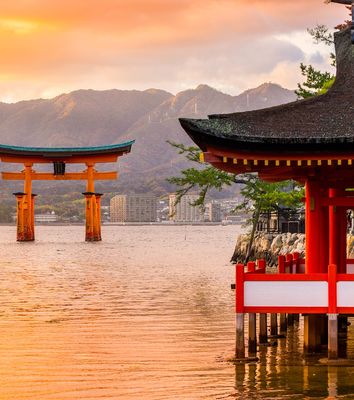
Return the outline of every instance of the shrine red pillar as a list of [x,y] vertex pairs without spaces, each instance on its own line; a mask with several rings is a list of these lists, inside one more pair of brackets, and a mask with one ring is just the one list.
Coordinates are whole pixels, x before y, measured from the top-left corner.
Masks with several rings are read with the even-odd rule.
[[328,217],[324,211],[321,202],[324,190],[321,186],[320,182],[312,178],[311,178],[306,181],[306,200],[305,213],[306,224],[305,228],[306,240],[306,259],[305,273],[316,273],[325,272],[328,263],[324,254],[327,254],[328,244],[328,227]]
[[[334,206],[329,206],[329,264],[333,264],[337,266],[338,273],[346,273],[346,261],[347,257],[346,250],[347,222],[347,217],[346,208],[342,207]],[[329,194],[331,199],[332,198],[345,195],[345,192],[337,189],[330,189]]]
[[347,229],[348,225],[347,216],[347,209],[345,208],[340,208],[339,212],[340,212],[339,216],[340,220],[340,238],[339,253],[340,251],[339,260],[338,273],[346,273],[347,255]]
[[[329,206],[329,263],[334,265],[339,266],[339,240],[340,232],[339,225],[338,208],[335,206]],[[333,189],[329,189],[329,198],[335,198],[338,194],[338,190],[331,188]]]
[[[306,224],[305,228],[306,240],[305,273],[319,273],[327,271],[328,263],[328,229],[329,225],[328,218],[328,212],[322,204],[322,198],[327,195],[327,191],[319,181],[315,178],[309,178],[306,182],[306,193],[305,214]],[[306,352],[316,352],[320,351],[324,335],[324,321],[327,316],[321,315],[306,315],[304,318],[304,347]]]

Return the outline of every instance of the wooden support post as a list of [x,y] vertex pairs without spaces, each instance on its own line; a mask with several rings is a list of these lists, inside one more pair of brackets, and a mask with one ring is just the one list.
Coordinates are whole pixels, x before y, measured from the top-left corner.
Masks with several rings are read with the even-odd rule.
[[279,334],[282,336],[286,336],[287,330],[287,319],[286,314],[282,313],[281,315],[280,313],[280,327]]
[[254,357],[256,356],[257,348],[256,327],[256,313],[249,313],[248,335],[249,336],[248,343],[248,356],[250,357]]
[[288,314],[287,319],[287,323],[288,327],[293,327],[294,325],[294,314]]
[[338,315],[336,314],[328,314],[328,359],[337,359],[338,357],[338,318],[337,320]]
[[338,331],[342,336],[344,335],[345,337],[348,333],[348,317],[344,315],[338,315]]
[[270,331],[271,336],[275,337],[278,336],[278,328],[277,315],[276,313],[272,313],[271,316],[271,333]]
[[259,316],[259,344],[267,344],[268,342],[267,323],[267,314],[265,313],[261,313]]
[[245,350],[244,329],[244,313],[236,313],[236,354],[235,352],[236,359],[244,359],[245,357]]
[[321,351],[321,333],[319,327],[319,315],[305,315],[304,318],[304,348],[305,352],[310,353],[315,353]]

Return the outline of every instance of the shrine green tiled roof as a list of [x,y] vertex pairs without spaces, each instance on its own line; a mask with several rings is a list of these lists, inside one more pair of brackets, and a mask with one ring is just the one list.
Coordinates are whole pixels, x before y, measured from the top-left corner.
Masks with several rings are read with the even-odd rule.
[[0,154],[22,155],[57,156],[64,156],[77,155],[82,156],[103,154],[107,154],[126,153],[131,151],[131,148],[135,141],[126,142],[117,144],[99,146],[87,147],[26,147],[20,146],[4,145],[0,144]]

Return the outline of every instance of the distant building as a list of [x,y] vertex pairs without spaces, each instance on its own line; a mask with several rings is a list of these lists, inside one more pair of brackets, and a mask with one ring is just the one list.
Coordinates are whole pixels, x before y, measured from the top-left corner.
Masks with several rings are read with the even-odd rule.
[[105,222],[110,220],[110,206],[108,205],[101,206],[101,218],[102,222]]
[[51,223],[56,222],[58,221],[58,217],[53,210],[52,212],[44,214],[35,214],[35,222],[40,223]]
[[157,200],[155,196],[149,195],[118,195],[112,198],[110,202],[110,222],[155,222],[157,218]]
[[204,214],[199,207],[194,206],[191,204],[198,199],[199,195],[187,195],[183,196],[178,204],[176,204],[177,195],[172,193],[169,197],[169,208],[170,220],[177,222],[204,222]]
[[208,203],[205,208],[206,208],[205,213],[205,220],[209,222],[221,222],[222,220],[221,206],[220,203],[212,201],[213,202]]
[[157,202],[157,221],[160,222],[165,222],[169,220],[169,203],[168,199],[162,199]]

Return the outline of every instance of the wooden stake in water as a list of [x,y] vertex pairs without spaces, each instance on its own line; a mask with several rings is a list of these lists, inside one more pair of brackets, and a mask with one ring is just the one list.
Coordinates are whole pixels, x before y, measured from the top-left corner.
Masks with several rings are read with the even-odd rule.
[[256,313],[249,313],[249,334],[248,349],[249,357],[255,357],[257,349],[256,329]]
[[244,359],[245,357],[245,350],[244,329],[244,313],[236,313],[236,359]]
[[268,342],[267,325],[267,314],[263,313],[261,313],[259,317],[259,343],[261,344],[265,344]]
[[277,336],[278,334],[278,328],[277,315],[276,313],[272,313],[271,316],[271,336]]
[[328,314],[328,359],[337,359],[338,357],[338,315],[336,314]]
[[281,315],[280,313],[280,335],[282,335],[286,336],[287,330],[287,319],[286,314],[282,313]]

